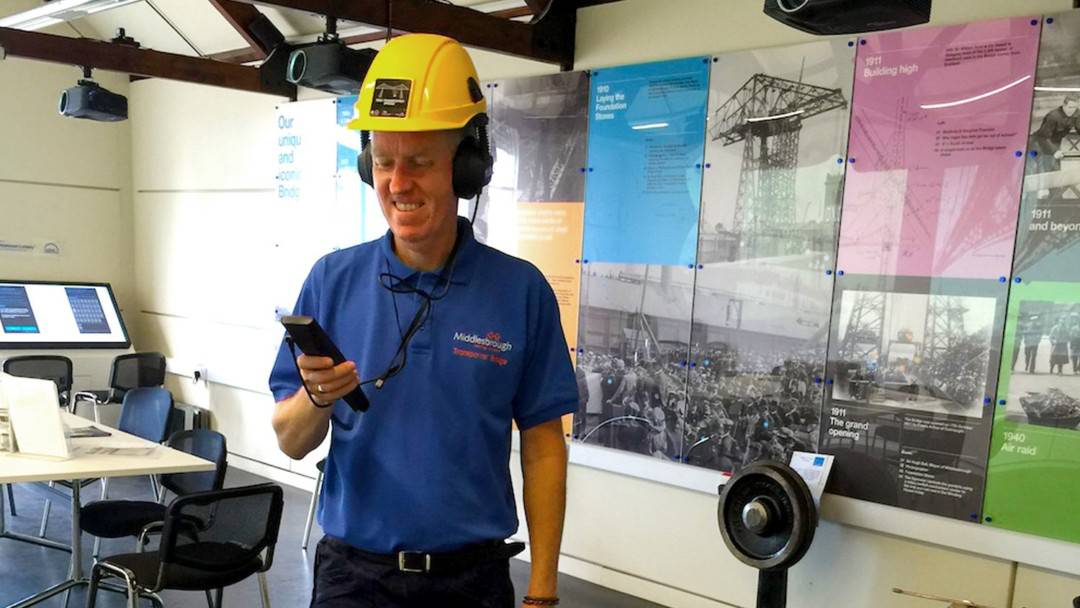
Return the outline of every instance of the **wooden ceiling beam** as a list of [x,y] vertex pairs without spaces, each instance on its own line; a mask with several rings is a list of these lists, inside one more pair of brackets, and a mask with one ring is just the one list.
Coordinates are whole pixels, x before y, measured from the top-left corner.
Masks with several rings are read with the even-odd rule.
[[[233,63],[250,63],[260,61],[265,58],[250,48],[241,48],[209,55],[213,59]],[[375,32],[342,37],[342,42],[349,46],[384,40],[386,36],[385,30]],[[504,19],[513,19],[534,15],[528,7],[519,7],[487,13],[490,15]],[[395,28],[394,35],[399,35],[406,32]]]
[[265,59],[277,44],[284,40],[283,36],[273,23],[254,6],[228,0],[208,0],[248,44],[252,52],[258,56],[258,60]]
[[556,4],[545,19],[536,24],[521,23],[465,7],[426,0],[392,0],[390,11],[383,1],[359,2],[345,2],[341,0],[233,0],[248,4],[265,5],[313,13],[385,28],[392,22],[392,28],[409,32],[441,34],[455,39],[465,45],[547,63],[555,63],[566,69],[572,69],[574,52],[575,0],[552,0]]
[[535,14],[539,14],[543,12],[546,8],[550,0],[524,0],[528,8],[531,12]]
[[82,38],[75,38],[0,27],[0,46],[10,56],[94,68],[140,76],[148,76],[292,98],[296,95],[295,86],[287,83],[264,83],[257,68],[188,56],[132,47],[125,45]]

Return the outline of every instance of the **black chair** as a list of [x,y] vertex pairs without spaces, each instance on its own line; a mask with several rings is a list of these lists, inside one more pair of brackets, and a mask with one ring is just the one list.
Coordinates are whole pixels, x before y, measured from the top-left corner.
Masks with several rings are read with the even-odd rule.
[[73,365],[71,359],[63,356],[49,355],[28,355],[7,358],[3,364],[3,372],[10,375],[20,377],[52,380],[57,386],[60,405],[70,411],[71,395],[73,380]]
[[[160,523],[164,520],[167,509],[163,493],[159,502],[130,500],[99,500],[83,506],[80,511],[80,521],[83,530],[96,537],[93,553],[94,558],[98,557],[101,538],[112,538],[135,537],[140,539],[135,551],[140,551],[150,533],[160,530]],[[206,429],[175,432],[168,440],[169,447],[194,455],[215,463],[215,470],[203,472],[165,474],[160,477],[161,486],[179,497],[195,493],[222,489],[227,467],[227,452],[226,439],[221,433]]]
[[[269,608],[270,602],[264,573],[271,568],[283,506],[283,489],[274,483],[251,486],[191,494],[177,498],[169,506],[165,516],[160,546],[156,552],[120,554],[104,558],[93,565],[87,595],[87,608],[95,608],[98,587],[104,577],[115,577],[124,580],[129,606],[135,606],[139,597],[147,598],[156,606],[164,606],[157,592],[168,589],[204,591],[212,608],[221,606],[221,589],[258,573],[262,607]],[[217,590],[216,602],[211,596],[210,590]]]
[[100,422],[99,409],[101,405],[122,403],[125,393],[134,388],[162,387],[164,383],[166,371],[166,363],[164,355],[158,352],[141,352],[116,356],[111,364],[109,379],[109,388],[101,390],[80,391],[73,396],[76,402],[87,401],[93,404],[95,421]]
[[[56,384],[60,403],[67,411],[72,411],[71,404],[71,393],[73,382],[73,363],[68,357],[53,355],[27,355],[8,358],[4,360],[2,369],[4,373],[19,377],[51,380]],[[7,493],[12,515],[17,516],[13,493],[11,485],[7,485]],[[94,483],[95,479],[83,480],[82,487]]]
[[[162,443],[165,439],[168,422],[173,408],[173,398],[170,392],[163,388],[136,388],[126,391],[123,399],[118,426],[119,430],[156,443]],[[40,536],[45,537],[51,506],[51,500],[46,500],[40,527]],[[151,486],[155,497],[159,494],[154,476],[150,476]],[[107,498],[107,484],[103,480],[102,499]],[[57,482],[59,486],[65,482]]]

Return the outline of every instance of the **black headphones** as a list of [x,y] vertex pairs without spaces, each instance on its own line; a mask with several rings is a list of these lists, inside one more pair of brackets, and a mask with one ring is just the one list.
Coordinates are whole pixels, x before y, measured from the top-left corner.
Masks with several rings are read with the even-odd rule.
[[[484,113],[475,116],[466,124],[466,134],[456,149],[453,161],[453,186],[455,194],[459,199],[471,199],[478,196],[482,190],[491,181],[494,160],[490,152],[487,130],[488,118]],[[361,130],[361,151],[357,160],[357,168],[362,181],[370,186],[374,187],[373,172],[373,164],[370,147],[370,132]]]

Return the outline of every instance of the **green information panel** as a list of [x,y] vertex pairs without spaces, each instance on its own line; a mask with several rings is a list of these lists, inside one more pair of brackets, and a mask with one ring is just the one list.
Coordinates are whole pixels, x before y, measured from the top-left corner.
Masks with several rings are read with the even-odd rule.
[[1080,351],[1080,283],[1024,282],[1013,284],[1008,307],[997,405],[994,418],[983,519],[990,525],[1080,543],[1080,521],[1075,510],[1080,501]]

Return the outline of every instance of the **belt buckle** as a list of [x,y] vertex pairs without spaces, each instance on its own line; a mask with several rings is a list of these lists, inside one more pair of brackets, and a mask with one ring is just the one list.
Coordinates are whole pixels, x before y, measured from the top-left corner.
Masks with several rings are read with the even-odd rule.
[[[430,571],[431,567],[431,555],[426,553],[414,551],[400,551],[398,554],[398,567],[399,571],[409,573],[426,573]],[[416,561],[409,561],[413,557],[418,558],[423,557],[423,563],[422,567],[415,566]]]

